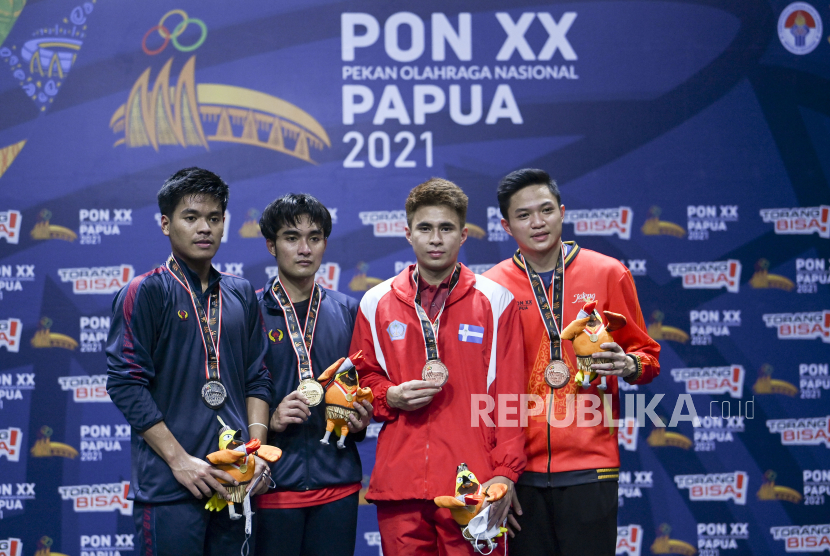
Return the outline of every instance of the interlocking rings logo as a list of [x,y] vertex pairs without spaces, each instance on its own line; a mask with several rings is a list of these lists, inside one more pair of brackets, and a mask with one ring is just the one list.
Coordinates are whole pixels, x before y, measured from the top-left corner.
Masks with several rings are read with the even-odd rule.
[[[201,46],[206,39],[208,32],[206,24],[202,20],[195,18],[190,18],[184,10],[176,9],[168,12],[162,17],[157,25],[149,29],[145,34],[142,40],[142,48],[145,54],[153,56],[162,52],[171,41],[176,49],[182,52],[190,52],[195,50]],[[183,45],[178,42],[178,38],[183,34],[185,30],[191,23],[197,25],[201,30],[201,34],[198,40],[192,45]],[[161,46],[154,50],[147,49],[147,41],[153,32],[157,32],[163,39]],[[180,15],[182,19],[174,28],[172,32],[165,26],[166,19],[174,15]]]

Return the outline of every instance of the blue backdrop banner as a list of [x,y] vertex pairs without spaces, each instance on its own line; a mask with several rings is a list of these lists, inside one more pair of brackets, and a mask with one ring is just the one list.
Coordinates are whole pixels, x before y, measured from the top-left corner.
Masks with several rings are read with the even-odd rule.
[[[407,191],[433,175],[451,179],[469,194],[469,236],[460,259],[478,273],[511,255],[516,246],[501,226],[495,191],[499,178],[518,167],[544,167],[560,183],[566,211],[564,238],[621,260],[634,276],[649,334],[661,343],[661,375],[651,384],[622,391],[625,409],[642,393],[656,419],[627,419],[619,430],[620,460],[618,554],[740,555],[830,551],[830,87],[829,11],[827,3],[737,0],[531,2],[518,0],[436,1],[249,0],[229,6],[192,0],[125,2],[106,0],[0,0],[0,556],[131,556],[135,547],[129,486],[129,426],[106,394],[106,345],[113,295],[133,278],[164,262],[170,245],[160,231],[155,194],[165,178],[184,166],[205,166],[231,184],[225,236],[214,265],[262,287],[277,270],[256,224],[264,205],[286,192],[310,192],[330,208],[335,224],[318,282],[357,298],[414,260],[404,236]],[[356,554],[381,554],[374,505],[360,505]],[[380,425],[373,424],[360,448],[367,486]],[[686,393],[699,418],[665,428]]]

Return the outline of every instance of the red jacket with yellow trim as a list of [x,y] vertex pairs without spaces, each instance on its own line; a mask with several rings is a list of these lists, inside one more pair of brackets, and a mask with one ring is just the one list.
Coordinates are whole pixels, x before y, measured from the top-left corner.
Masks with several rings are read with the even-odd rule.
[[[525,467],[523,430],[518,423],[518,394],[524,390],[521,325],[513,297],[508,290],[462,266],[458,283],[448,298],[440,320],[437,343],[440,358],[449,370],[449,380],[427,406],[414,411],[399,410],[388,405],[386,395],[388,387],[420,378],[426,357],[423,335],[414,304],[416,289],[412,265],[397,276],[373,288],[363,296],[357,316],[350,352],[362,350],[365,357],[359,368],[361,386],[370,386],[375,396],[374,419],[385,423],[378,439],[376,463],[366,499],[377,501],[417,499],[430,500],[454,490],[458,464],[463,462],[479,476],[488,480],[498,474],[515,481]],[[489,414],[493,423],[499,425],[499,410],[512,407],[512,414],[504,413],[513,426],[488,427],[484,420],[471,418],[474,408],[485,408],[487,394],[496,402],[503,393],[506,406],[497,405]]]
[[[565,262],[563,302],[564,310],[562,329],[575,319],[585,302],[596,299],[598,311],[608,310],[626,316],[627,325],[613,332],[614,339],[626,352],[638,358],[642,372],[631,384],[648,384],[659,374],[659,344],[648,336],[631,274],[618,260],[567,242],[572,245]],[[526,438],[527,467],[522,482],[531,481],[535,486],[541,480],[552,487],[595,481],[601,473],[573,473],[567,477],[554,477],[549,474],[619,468],[618,429],[601,424],[591,427],[578,427],[576,418],[567,426],[550,426],[546,420],[547,408],[543,413],[529,417]],[[563,357],[571,371],[571,381],[563,389],[553,390],[544,382],[544,370],[550,359],[548,334],[538,310],[528,278],[520,261],[515,257],[502,262],[486,272],[485,276],[504,286],[512,292],[516,299],[524,333],[525,391],[547,400],[553,392],[553,405],[550,418],[566,424],[568,417],[567,396],[587,393],[600,396],[604,393],[597,390],[598,379],[586,391],[573,378],[577,372],[576,359],[571,342],[562,341]],[[608,377],[606,394],[612,394],[612,414],[615,420],[619,417],[619,385],[616,377]]]

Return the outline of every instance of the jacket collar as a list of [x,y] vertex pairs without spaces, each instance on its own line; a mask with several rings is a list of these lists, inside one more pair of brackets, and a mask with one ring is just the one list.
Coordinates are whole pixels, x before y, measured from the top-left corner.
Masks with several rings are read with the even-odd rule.
[[[580,251],[580,247],[573,241],[562,242],[571,248],[569,249],[565,248],[568,252],[565,258],[565,269],[567,269],[574,260]],[[514,265],[520,269],[523,274],[525,271],[525,266],[518,254],[519,254],[518,249],[512,258]]]
[[218,282],[222,279],[222,275],[215,267],[211,266],[208,279],[208,285],[204,292],[202,290],[201,281],[197,273],[192,270],[180,260],[176,258],[179,268],[183,269],[184,274],[192,291],[200,298],[210,293]]
[[[268,280],[265,285],[263,291],[263,300],[266,307],[269,310],[282,312],[282,309],[275,299],[271,292],[272,285],[277,279],[277,275],[273,278]],[[321,286],[321,305],[327,295],[327,289]]]
[[[414,300],[416,293],[416,284],[412,277],[412,273],[416,266],[413,264],[404,269],[400,274],[393,279],[392,288],[398,298],[408,305],[414,307]],[[448,307],[465,296],[467,292],[473,288],[476,281],[475,274],[461,263],[461,270],[458,283],[447,298],[446,305]]]

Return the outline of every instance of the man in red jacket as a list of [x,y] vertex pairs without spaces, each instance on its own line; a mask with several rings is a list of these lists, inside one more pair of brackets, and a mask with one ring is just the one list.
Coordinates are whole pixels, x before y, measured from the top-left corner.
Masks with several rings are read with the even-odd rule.
[[[530,417],[526,431],[527,468],[516,486],[519,504],[515,509],[519,530],[511,544],[512,555],[610,555],[615,554],[619,467],[618,430],[608,418],[591,427],[574,418],[575,406],[587,407],[590,393],[601,403],[602,416],[619,418],[618,378],[632,384],[647,384],[659,374],[659,345],[647,335],[631,273],[617,260],[560,240],[565,210],[556,183],[543,170],[523,169],[507,175],[499,184],[498,195],[504,229],[516,240],[519,248],[515,254],[484,274],[510,290],[517,300],[524,334],[525,380],[526,392],[544,401],[544,411]],[[590,365],[599,375],[587,389],[574,379],[578,366],[571,342],[559,340],[559,333],[576,318],[586,302],[596,301],[599,314],[606,310],[624,315],[628,324],[613,332],[614,342],[603,343],[593,357],[609,361]],[[610,394],[611,408],[607,408],[602,394]],[[608,389],[598,389],[604,375]],[[529,414],[537,413],[535,403]]]
[[[363,351],[365,358],[359,370],[361,386],[371,387],[375,397],[375,419],[384,423],[377,445],[377,462],[366,498],[376,504],[383,552],[392,555],[476,554],[447,509],[437,508],[433,498],[455,494],[457,467],[463,462],[488,487],[495,482],[507,485],[507,495],[491,507],[491,523],[504,520],[513,497],[513,485],[525,466],[523,433],[518,424],[518,394],[523,391],[521,327],[517,308],[510,291],[456,263],[459,250],[467,236],[466,220],[467,196],[455,184],[436,177],[412,189],[406,203],[407,224],[406,235],[418,260],[395,277],[371,289],[361,300],[350,352]],[[492,427],[475,418],[487,399],[493,400]],[[503,553],[505,542],[499,539],[498,553]]]

